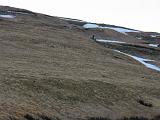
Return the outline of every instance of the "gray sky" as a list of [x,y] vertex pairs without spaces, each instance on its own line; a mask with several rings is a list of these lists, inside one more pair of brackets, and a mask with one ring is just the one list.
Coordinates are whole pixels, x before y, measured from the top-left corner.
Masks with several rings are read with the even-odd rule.
[[67,17],[71,18],[75,18],[91,22],[95,22],[102,23],[117,25],[128,27],[140,30],[160,32],[160,0],[0,0],[0,4],[14,7],[23,8],[34,11],[35,12],[43,13],[54,16]]

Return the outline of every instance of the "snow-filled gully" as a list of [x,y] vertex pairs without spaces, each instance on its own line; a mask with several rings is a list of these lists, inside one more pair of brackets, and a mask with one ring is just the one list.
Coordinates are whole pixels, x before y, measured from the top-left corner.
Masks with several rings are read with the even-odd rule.
[[[114,50],[115,51],[128,56],[134,59],[142,64],[146,67],[160,72],[160,67],[157,66],[150,63],[147,62],[152,62],[155,60],[145,59],[144,58],[131,55],[130,55],[126,53],[120,52],[122,51]],[[96,39],[97,42],[108,43],[116,43],[123,44],[127,42],[118,41],[110,40],[99,39]]]
[[155,60],[145,59],[144,58],[131,55],[130,55],[126,53],[120,52],[122,51],[114,50],[115,51],[119,53],[123,54],[132,58],[144,65],[146,67],[150,69],[155,70],[159,72],[160,72],[160,67],[157,66],[153,64],[147,62],[152,62]]

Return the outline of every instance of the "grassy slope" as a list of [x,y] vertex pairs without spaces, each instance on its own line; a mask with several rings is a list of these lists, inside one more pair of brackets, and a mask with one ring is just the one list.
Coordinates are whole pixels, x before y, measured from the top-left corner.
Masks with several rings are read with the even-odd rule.
[[[48,116],[52,118],[57,117],[61,119],[74,119],[98,116],[115,118],[117,117],[138,115],[151,117],[159,113],[160,107],[160,80],[160,74],[148,69],[138,63],[130,58],[114,52],[95,43],[88,39],[88,37],[84,35],[85,30],[77,29],[79,28],[73,29],[71,25],[64,21],[56,18],[42,15],[19,15],[14,21],[6,20],[0,20],[0,92],[0,119],[6,119],[10,116],[13,116],[17,118],[21,118],[27,114],[42,115]],[[151,108],[144,106],[136,101],[140,99],[152,103],[153,107]]]

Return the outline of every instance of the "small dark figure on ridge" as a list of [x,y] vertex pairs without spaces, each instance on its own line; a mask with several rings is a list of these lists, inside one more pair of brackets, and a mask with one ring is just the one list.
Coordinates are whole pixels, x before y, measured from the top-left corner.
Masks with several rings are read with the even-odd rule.
[[95,35],[92,35],[91,39],[94,40],[96,40]]

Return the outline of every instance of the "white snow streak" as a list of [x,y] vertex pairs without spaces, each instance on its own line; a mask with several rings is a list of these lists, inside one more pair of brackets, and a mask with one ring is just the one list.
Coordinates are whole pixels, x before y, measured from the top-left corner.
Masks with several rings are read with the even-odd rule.
[[121,33],[126,34],[128,32],[139,32],[139,31],[127,29],[118,27],[103,27],[96,24],[88,23],[84,25],[83,26],[83,27],[88,29],[99,28],[105,29],[105,28],[114,30]]
[[146,67],[160,72],[160,67],[157,66],[150,63],[147,63],[155,60],[145,59],[141,57],[133,56],[122,52],[117,50],[113,50],[115,51],[128,56],[131,57],[136,60],[142,64]]
[[151,47],[158,47],[159,44],[147,44]]
[[97,42],[110,43],[122,43],[122,44],[127,42],[118,41],[112,40],[97,39],[96,40]]
[[16,17],[12,15],[4,15],[0,14],[0,17],[5,18],[11,19]]
[[96,28],[100,28],[100,26],[96,24],[86,23],[88,24],[83,25],[83,27],[89,29]]

